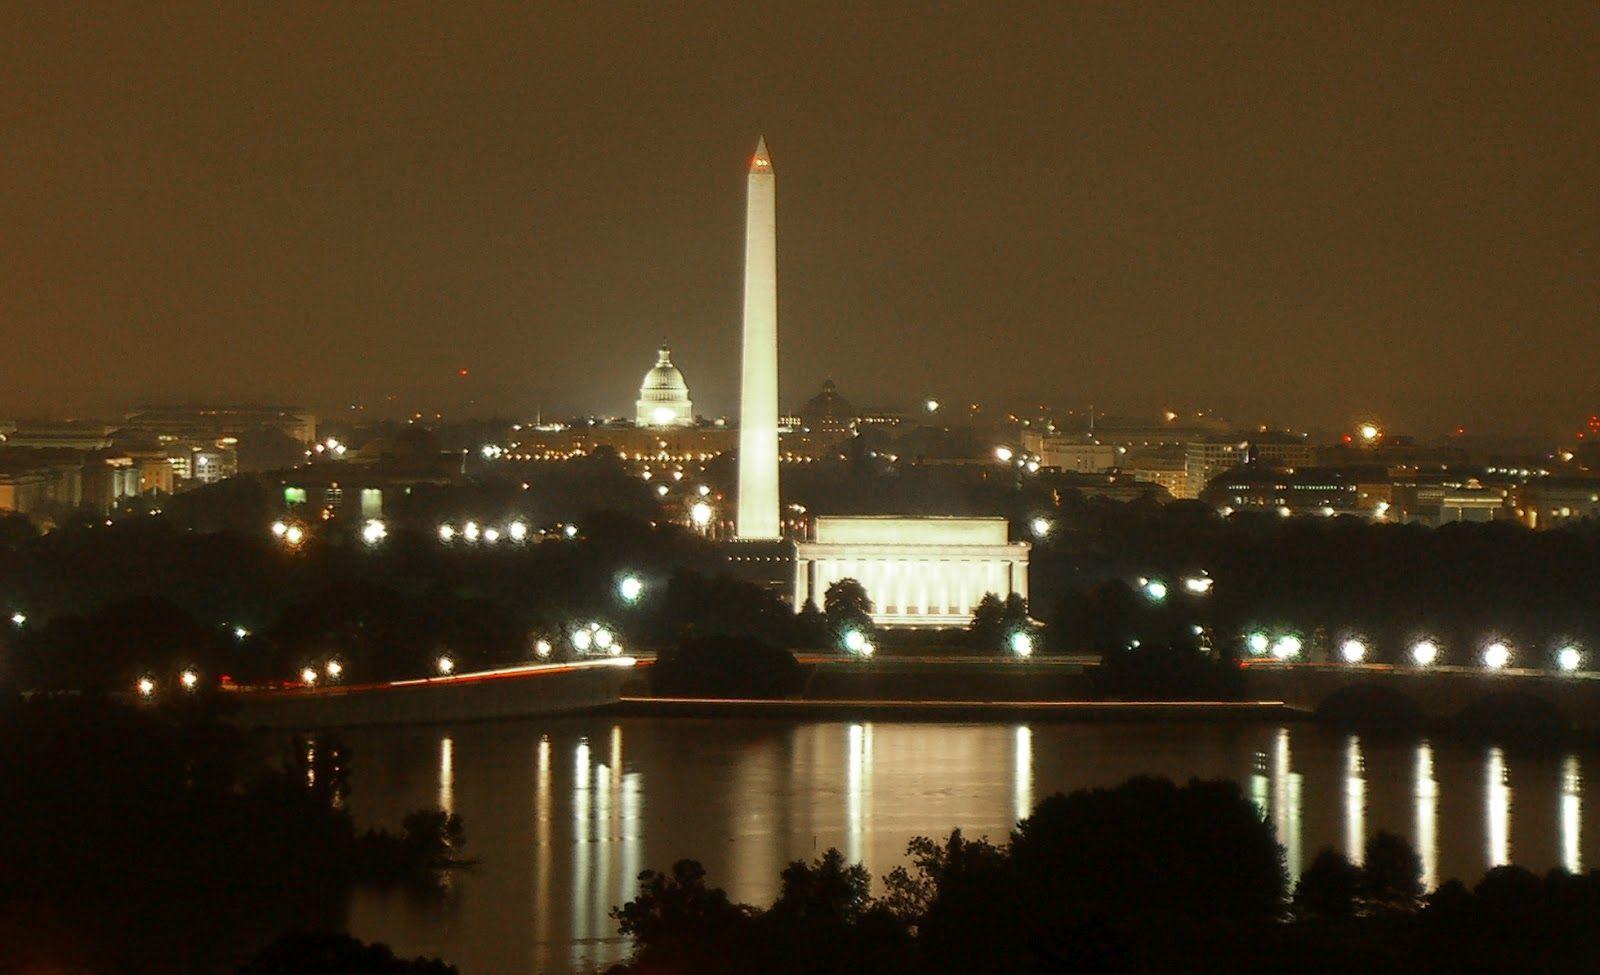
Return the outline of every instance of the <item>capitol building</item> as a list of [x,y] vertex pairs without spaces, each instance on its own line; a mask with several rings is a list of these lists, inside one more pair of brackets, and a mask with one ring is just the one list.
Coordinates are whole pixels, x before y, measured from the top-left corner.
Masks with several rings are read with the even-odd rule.
[[640,427],[677,427],[694,425],[694,415],[686,382],[680,370],[671,362],[671,350],[664,345],[659,348],[656,364],[645,375],[636,404],[636,425]]

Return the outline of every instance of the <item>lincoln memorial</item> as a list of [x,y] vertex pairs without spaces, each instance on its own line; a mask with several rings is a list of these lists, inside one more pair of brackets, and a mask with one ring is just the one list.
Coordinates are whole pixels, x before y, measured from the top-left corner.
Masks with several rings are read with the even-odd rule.
[[814,520],[810,540],[797,544],[794,604],[798,610],[809,599],[822,606],[827,588],[839,579],[852,578],[863,584],[873,604],[873,621],[881,625],[943,626],[968,624],[978,600],[991,591],[1003,599],[1014,592],[1027,599],[1029,543],[1008,541],[1008,520],[996,517],[817,516]]

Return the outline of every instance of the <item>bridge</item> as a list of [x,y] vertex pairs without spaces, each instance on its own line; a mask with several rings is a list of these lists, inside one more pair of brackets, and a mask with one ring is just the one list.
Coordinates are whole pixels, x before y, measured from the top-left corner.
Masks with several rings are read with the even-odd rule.
[[1562,673],[1540,670],[1507,668],[1498,670],[1453,666],[1407,667],[1379,664],[1301,663],[1253,660],[1243,663],[1247,697],[1260,700],[1279,700],[1291,707],[1308,712],[1381,714],[1398,718],[1410,716],[1432,721],[1466,720],[1541,724],[1581,732],[1600,732],[1600,672]]

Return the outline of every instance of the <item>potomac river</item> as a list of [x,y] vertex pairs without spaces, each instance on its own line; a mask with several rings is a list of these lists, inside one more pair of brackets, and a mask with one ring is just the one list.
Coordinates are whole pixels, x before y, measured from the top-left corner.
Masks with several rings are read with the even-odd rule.
[[1055,791],[1114,784],[1136,774],[1235,779],[1261,807],[1284,845],[1291,877],[1326,845],[1358,856],[1363,837],[1380,828],[1403,834],[1418,847],[1428,884],[1458,876],[1471,882],[1491,865],[1512,862],[1537,870],[1600,863],[1599,815],[1584,805],[1584,777],[1600,773],[1600,751],[1531,751],[1420,738],[1369,738],[1296,723],[968,723],[571,717],[449,726],[374,728],[343,733],[352,751],[350,806],[360,824],[397,825],[405,809],[435,805],[462,814],[475,867],[450,874],[442,897],[422,898],[406,892],[358,893],[347,921],[351,934],[388,943],[401,955],[438,955],[468,975],[587,972],[622,958],[627,949],[607,911],[632,896],[638,871],[694,857],[735,900],[769,903],[785,863],[837,847],[880,877],[902,861],[910,836],[943,836],[954,827],[999,841],[1036,800]]

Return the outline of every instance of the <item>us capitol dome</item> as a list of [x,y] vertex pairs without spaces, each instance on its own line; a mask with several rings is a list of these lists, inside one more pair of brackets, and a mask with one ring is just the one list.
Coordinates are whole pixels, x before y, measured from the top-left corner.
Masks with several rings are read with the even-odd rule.
[[694,421],[692,406],[687,386],[682,374],[672,362],[670,349],[664,345],[658,351],[657,363],[645,375],[636,406],[636,426],[644,427],[692,426]]

